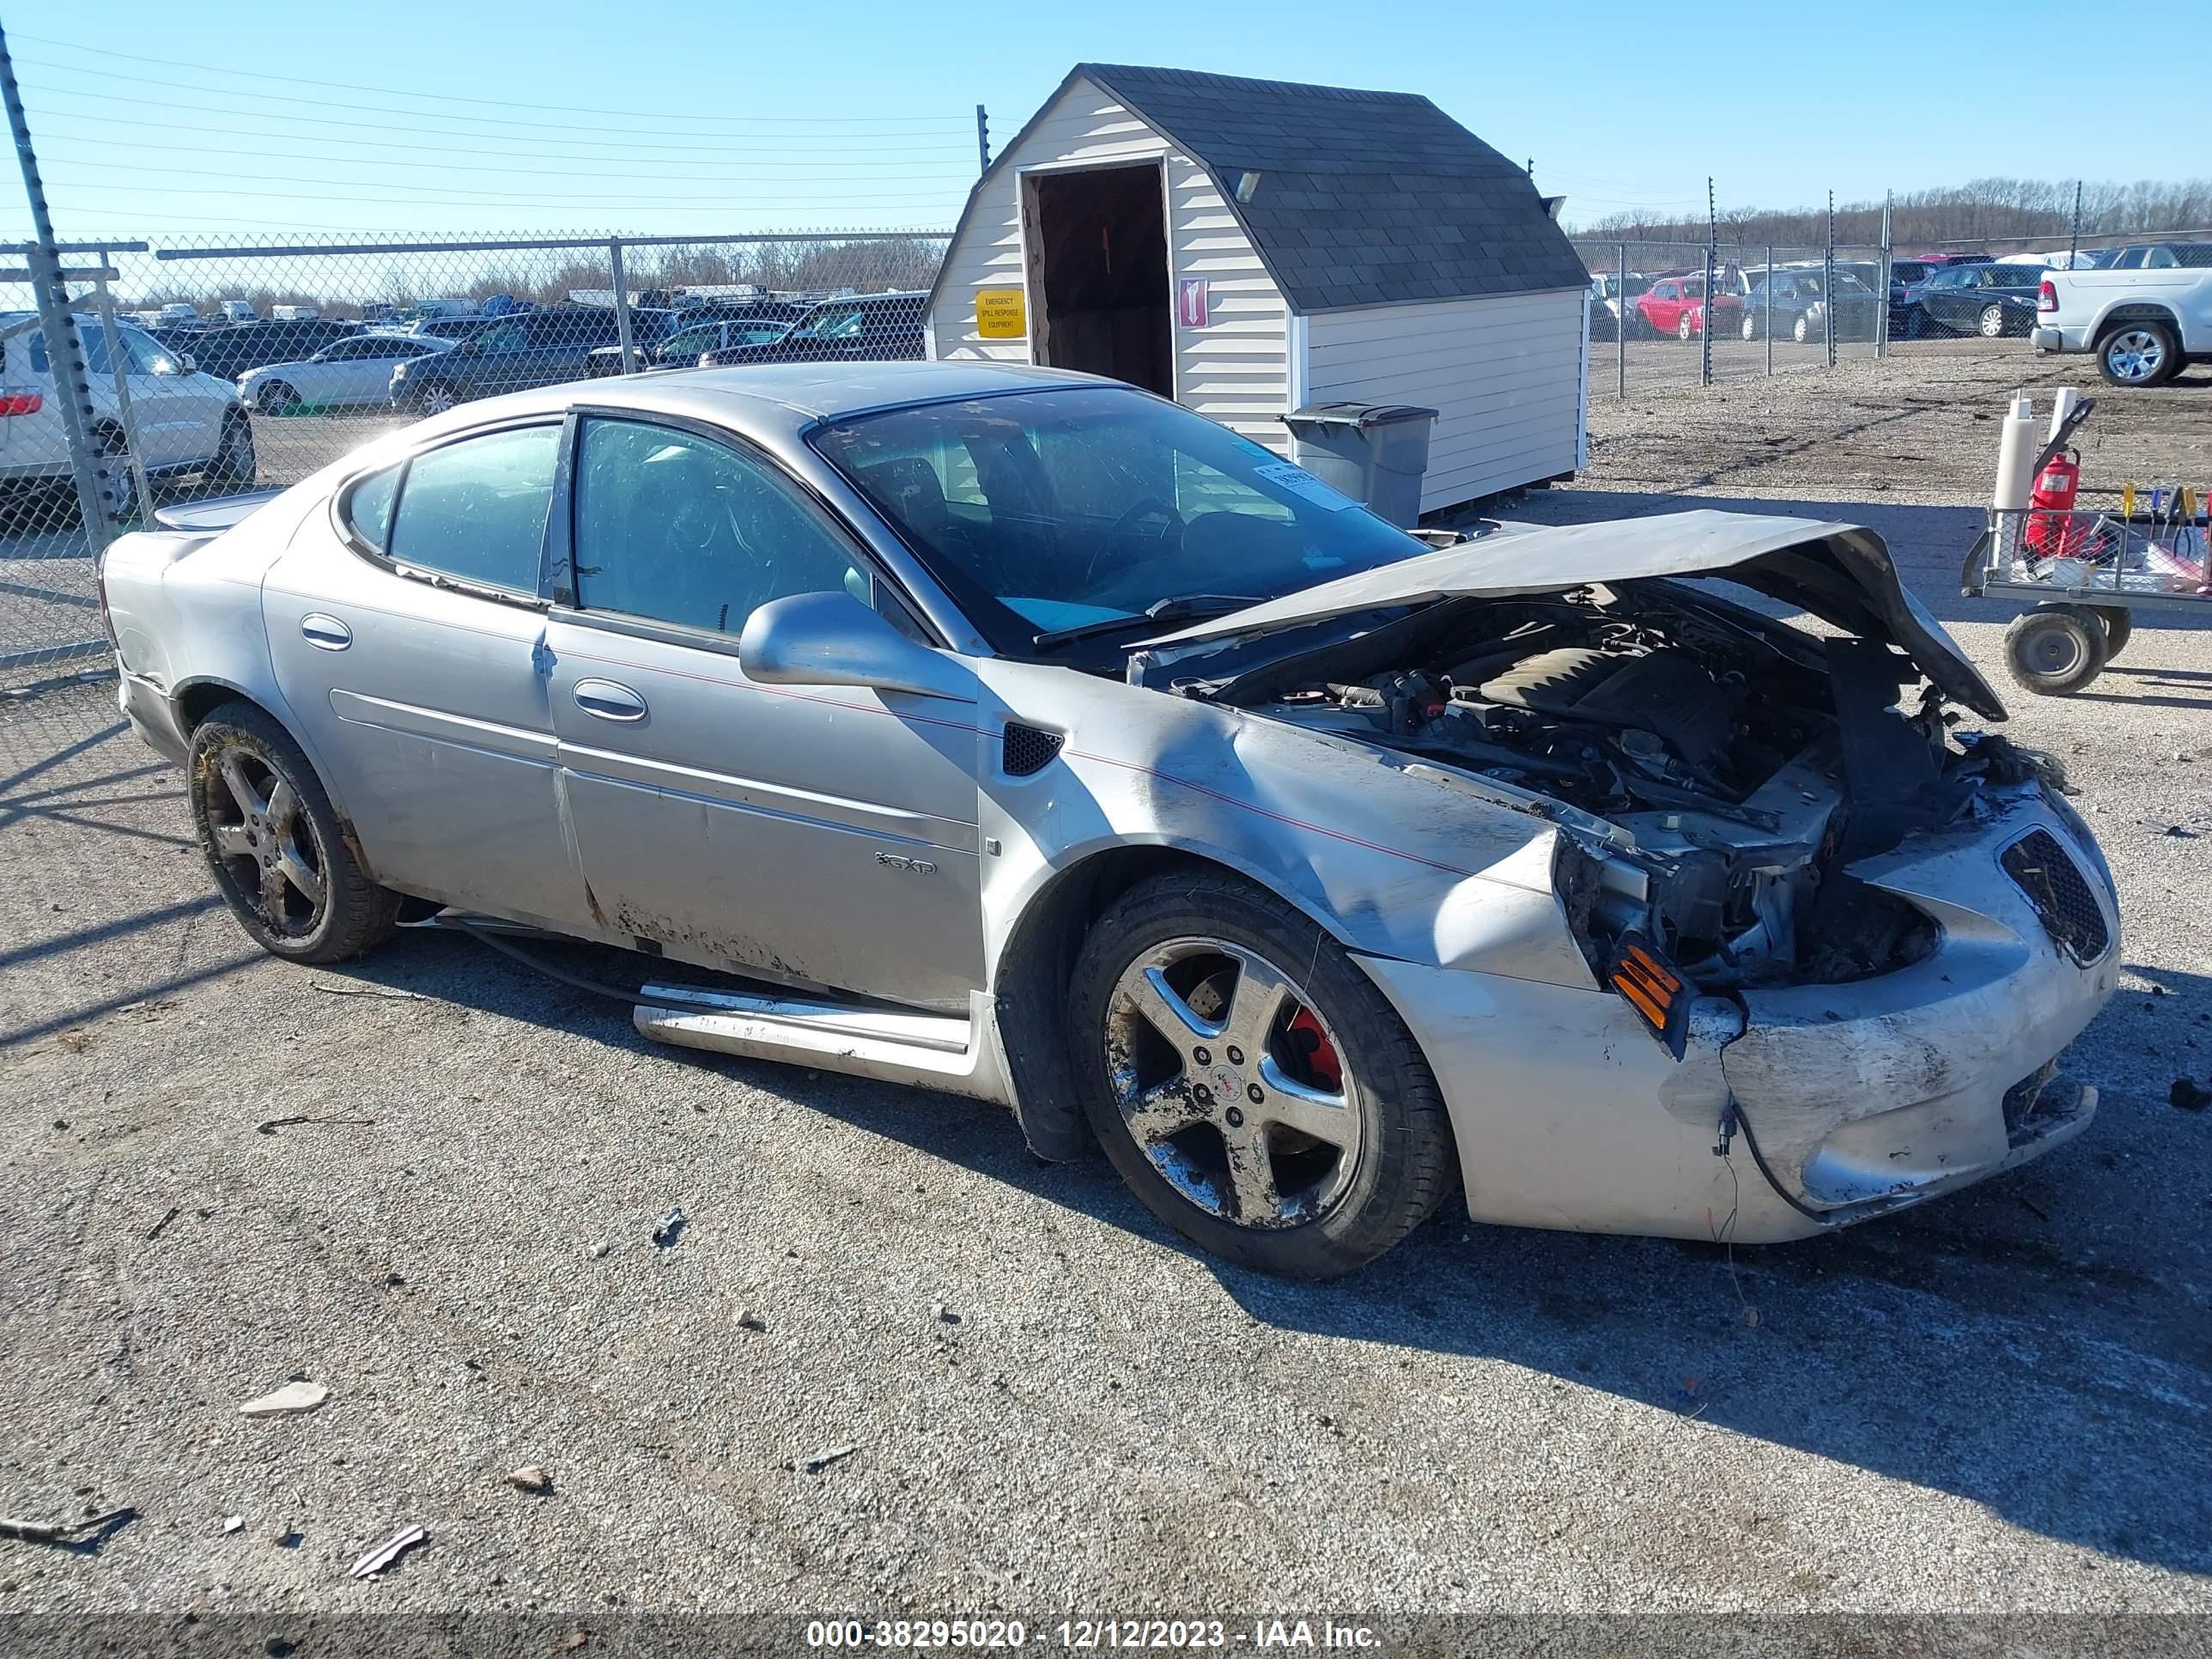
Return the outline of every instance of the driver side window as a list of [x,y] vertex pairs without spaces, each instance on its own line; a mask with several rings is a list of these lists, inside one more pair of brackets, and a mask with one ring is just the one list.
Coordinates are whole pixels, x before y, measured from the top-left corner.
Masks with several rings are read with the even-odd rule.
[[873,603],[872,579],[843,538],[788,479],[764,461],[684,431],[626,421],[593,419],[584,428],[575,491],[574,545],[576,602],[581,609],[614,612],[735,637],[755,607],[772,599],[801,593],[842,589],[866,604]]

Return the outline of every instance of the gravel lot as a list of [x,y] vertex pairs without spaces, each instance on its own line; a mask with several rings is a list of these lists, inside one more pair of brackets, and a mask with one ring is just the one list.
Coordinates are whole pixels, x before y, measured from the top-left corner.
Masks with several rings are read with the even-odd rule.
[[[137,1508],[95,1551],[0,1540],[0,1611],[250,1610],[272,1622],[359,1609],[735,1610],[1242,1614],[1273,1609],[2212,1612],[2212,1115],[2168,1104],[2172,1080],[2212,1068],[2212,634],[2147,615],[2124,659],[2076,699],[2014,698],[2013,734],[2067,761],[2124,890],[2126,985],[2069,1061],[2105,1096],[2091,1133],[2012,1177],[1836,1237],[1758,1251],[1489,1229],[1446,1213],[1362,1278],[1320,1289],[1271,1282],[1192,1256],[1152,1224],[1103,1166],[1039,1167],[1002,1115],[948,1098],[646,1045],[621,1008],[533,975],[463,938],[415,933],[343,972],[293,969],[256,956],[212,898],[172,775],[125,736],[52,758],[57,733],[107,723],[100,688],[0,706],[0,1513],[41,1520]],[[2081,381],[2083,367],[1962,342],[1822,373],[1595,400],[1591,475],[1508,510],[1556,520],[1731,501],[1873,524],[1994,680],[2005,611],[1956,594],[2008,389]],[[2164,392],[2103,398],[2087,442],[2091,483],[2212,477],[2212,376],[2201,369]],[[235,1408],[301,1374],[331,1389],[311,1415],[252,1420]],[[430,1539],[380,1581],[349,1580],[348,1563],[409,1522]],[[691,1224],[665,1250],[649,1235],[679,1202]],[[576,952],[592,973],[639,976],[628,958]],[[506,1484],[524,1463],[550,1474],[549,1496]]]

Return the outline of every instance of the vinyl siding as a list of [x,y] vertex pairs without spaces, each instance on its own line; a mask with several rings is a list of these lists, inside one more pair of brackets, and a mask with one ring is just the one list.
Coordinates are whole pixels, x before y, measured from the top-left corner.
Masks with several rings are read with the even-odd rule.
[[1577,469],[1582,427],[1583,290],[1572,289],[1323,313],[1308,318],[1308,399],[1419,404],[1438,410],[1423,494],[1423,511],[1432,511]]
[[1282,452],[1288,438],[1279,417],[1288,409],[1287,310],[1250,242],[1205,171],[1087,79],[1079,77],[1048,110],[1007,163],[988,183],[963,233],[949,250],[942,287],[929,319],[935,356],[949,359],[1030,362],[1028,340],[985,340],[975,331],[975,295],[979,289],[1024,286],[1018,173],[1028,167],[1166,160],[1170,298],[1175,280],[1203,276],[1209,285],[1209,323],[1203,330],[1172,324],[1176,396],[1182,404]]

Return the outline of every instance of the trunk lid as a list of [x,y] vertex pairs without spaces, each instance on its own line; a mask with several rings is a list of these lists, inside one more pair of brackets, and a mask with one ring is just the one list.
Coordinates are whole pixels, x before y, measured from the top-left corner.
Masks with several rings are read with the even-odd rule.
[[1479,538],[1336,579],[1140,642],[1163,665],[1200,653],[1196,647],[1231,641],[1249,641],[1280,630],[1370,610],[1456,597],[1512,598],[1643,579],[1723,578],[1861,636],[1893,645],[1948,699],[1992,721],[2008,718],[2000,698],[1930,614],[1905,590],[1883,539],[1873,531],[1850,523],[1697,510],[1562,527],[1507,524]]

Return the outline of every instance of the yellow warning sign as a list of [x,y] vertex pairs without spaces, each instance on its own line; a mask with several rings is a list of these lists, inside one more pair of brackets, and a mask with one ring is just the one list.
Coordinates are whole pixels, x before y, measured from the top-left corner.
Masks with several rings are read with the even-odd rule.
[[977,333],[985,339],[1014,339],[1026,337],[1026,323],[1024,291],[1020,287],[977,289],[975,299]]

